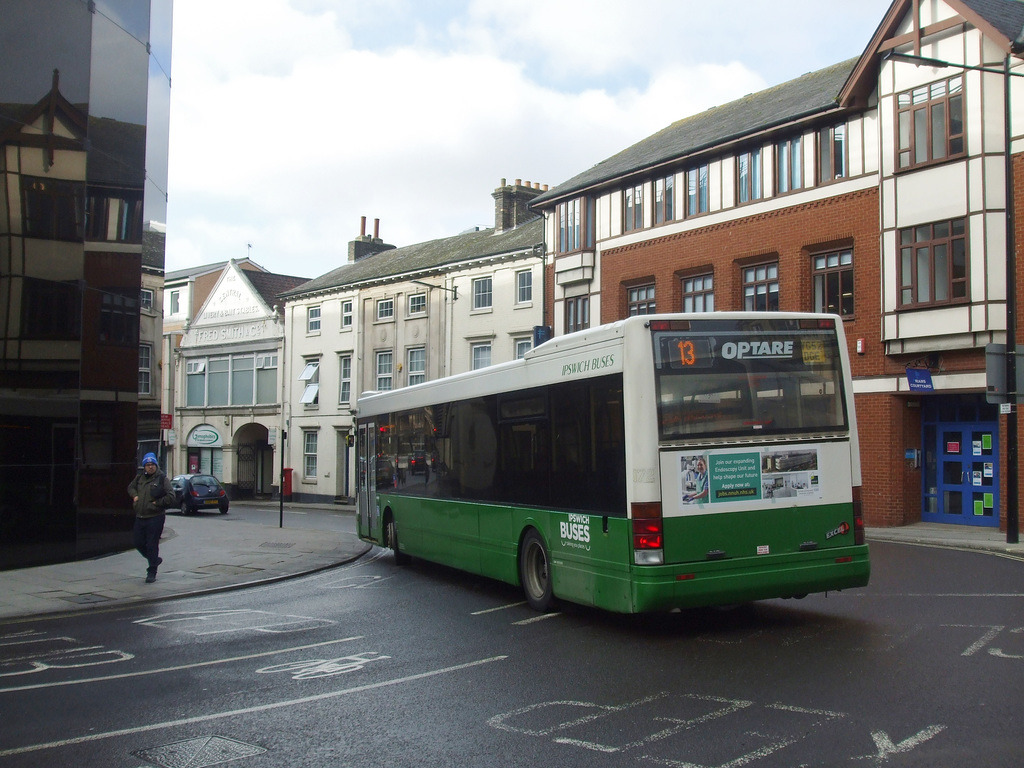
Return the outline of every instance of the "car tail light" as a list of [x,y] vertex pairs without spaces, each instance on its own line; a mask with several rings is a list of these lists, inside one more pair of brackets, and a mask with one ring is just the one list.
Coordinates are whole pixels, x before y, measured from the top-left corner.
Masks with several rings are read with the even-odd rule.
[[198,492],[194,487],[190,492],[193,497],[198,497]]
[[659,565],[664,564],[662,507],[660,502],[650,502],[646,503],[633,503],[631,508],[632,516],[632,526],[634,549],[634,562],[639,565]]
[[225,491],[222,487],[221,489],[220,487],[218,496],[224,496],[226,492]]
[[861,545],[865,544],[865,531],[862,507],[861,486],[853,486],[853,518],[854,540],[854,545]]

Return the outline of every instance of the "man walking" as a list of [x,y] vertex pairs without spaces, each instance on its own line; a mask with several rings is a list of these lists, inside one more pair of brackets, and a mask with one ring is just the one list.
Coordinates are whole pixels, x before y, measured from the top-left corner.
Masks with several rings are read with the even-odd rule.
[[135,515],[134,532],[135,547],[148,563],[146,583],[153,583],[156,579],[157,568],[162,561],[159,555],[159,543],[164,525],[166,508],[174,503],[174,493],[166,476],[158,467],[155,454],[147,453],[143,458],[143,471],[137,475],[128,487],[128,494],[132,498]]

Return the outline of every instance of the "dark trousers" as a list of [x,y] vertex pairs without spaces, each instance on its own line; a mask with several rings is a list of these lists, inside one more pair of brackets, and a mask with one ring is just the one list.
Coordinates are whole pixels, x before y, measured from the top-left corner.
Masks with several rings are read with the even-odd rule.
[[137,550],[148,562],[148,572],[155,574],[160,561],[159,554],[159,543],[165,520],[165,515],[161,514],[154,517],[146,518],[136,517],[134,524],[134,543]]

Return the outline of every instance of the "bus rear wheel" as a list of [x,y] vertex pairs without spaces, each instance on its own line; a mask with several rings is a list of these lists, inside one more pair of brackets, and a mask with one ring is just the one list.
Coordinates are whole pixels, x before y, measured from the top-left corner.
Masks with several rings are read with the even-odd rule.
[[385,540],[389,549],[391,549],[394,555],[395,564],[401,566],[408,565],[412,558],[407,554],[403,553],[399,550],[399,544],[396,524],[393,517],[389,516],[385,525]]
[[520,551],[520,578],[528,604],[536,611],[545,612],[551,609],[553,602],[551,578],[548,554],[543,539],[536,530],[532,529],[524,536]]

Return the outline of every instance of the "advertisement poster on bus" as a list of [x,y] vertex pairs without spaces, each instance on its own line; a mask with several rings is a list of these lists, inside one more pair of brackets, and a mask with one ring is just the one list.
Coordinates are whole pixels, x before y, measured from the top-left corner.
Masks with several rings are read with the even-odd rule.
[[712,451],[698,454],[682,453],[677,455],[679,499],[684,506],[750,501],[768,501],[780,499],[821,499],[823,491],[820,468],[820,452],[818,446],[803,445],[797,448],[762,448],[746,450]]

